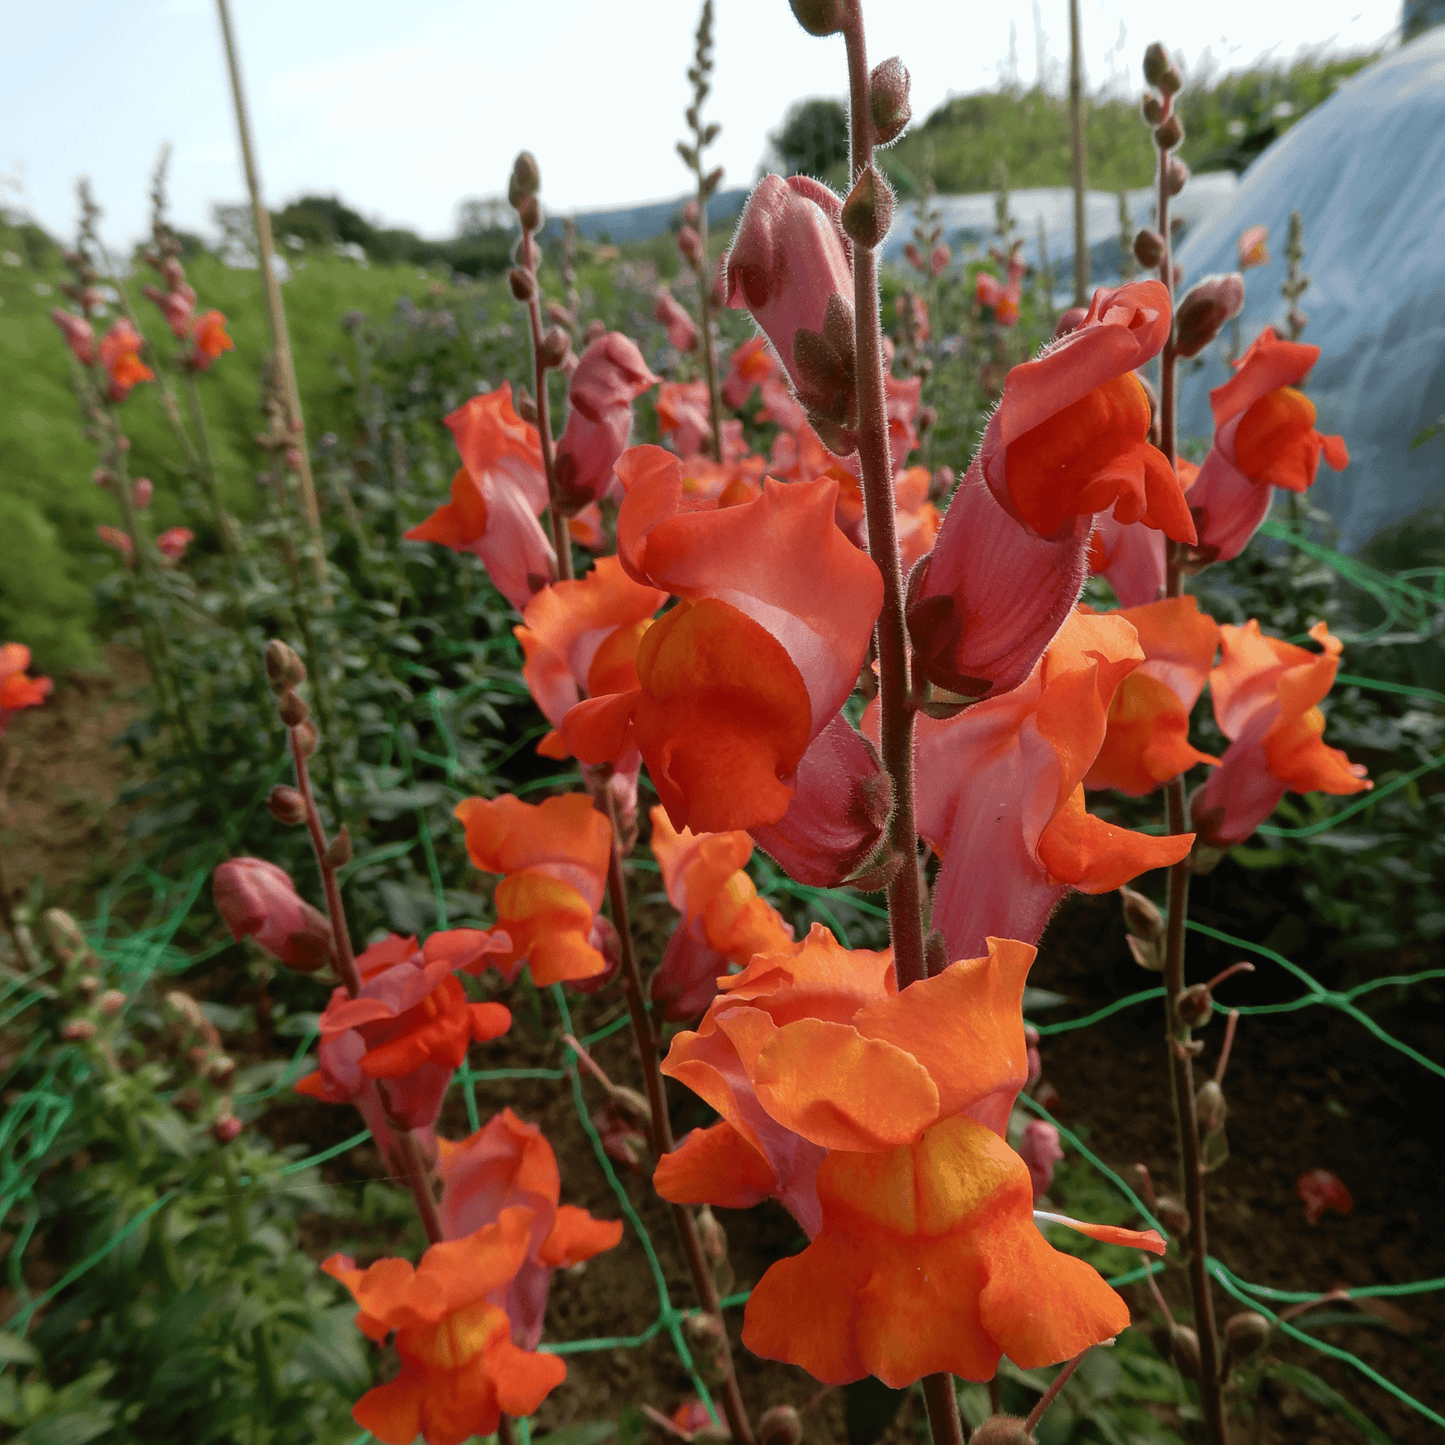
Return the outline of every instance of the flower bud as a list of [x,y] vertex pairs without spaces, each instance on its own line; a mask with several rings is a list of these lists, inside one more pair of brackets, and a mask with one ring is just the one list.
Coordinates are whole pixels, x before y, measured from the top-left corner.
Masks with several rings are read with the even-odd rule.
[[1148,269],[1153,269],[1159,265],[1164,255],[1164,242],[1162,237],[1152,229],[1144,228],[1136,234],[1133,244],[1133,255],[1140,265]]
[[1193,285],[1175,307],[1175,351],[1181,357],[1194,357],[1216,337],[1225,323],[1240,313],[1243,304],[1245,291],[1242,275],[1235,273],[1207,276]]
[[205,1071],[212,1082],[220,1088],[226,1088],[236,1073],[236,1062],[229,1055],[216,1055],[210,1059]]
[[791,9],[799,24],[811,35],[822,37],[840,32],[844,26],[846,15],[846,0],[790,0]]
[[1036,1445],[1036,1438],[1026,1429],[1026,1421],[1017,1417],[1005,1416],[992,1416],[982,1422],[970,1437],[970,1445]]
[[1230,1361],[1237,1362],[1247,1359],[1264,1348],[1268,1342],[1271,1331],[1270,1321],[1260,1313],[1252,1311],[1243,1311],[1232,1316],[1225,1322],[1224,1329],[1226,1355]]
[[1151,91],[1144,94],[1142,105],[1142,114],[1147,123],[1153,126],[1158,124],[1164,118],[1165,112],[1164,104],[1156,93]]
[[1184,137],[1182,122],[1177,114],[1172,112],[1154,129],[1154,139],[1157,147],[1163,151],[1172,151],[1180,145]]
[[1172,1325],[1170,1333],[1170,1352],[1176,1366],[1183,1378],[1196,1381],[1200,1376],[1201,1366],[1199,1341],[1197,1333],[1189,1326]]
[[265,666],[268,679],[274,692],[279,693],[287,689],[296,687],[306,679],[306,669],[293,649],[278,639],[273,639],[267,645],[265,653]]
[[1192,1222],[1186,1207],[1173,1197],[1168,1195],[1159,1195],[1157,1202],[1157,1217],[1170,1236],[1177,1239],[1182,1238],[1189,1233]]
[[70,963],[76,955],[88,951],[88,946],[79,926],[71,915],[59,908],[51,908],[43,916],[51,947],[64,963]]
[[248,936],[279,961],[299,971],[314,971],[330,962],[334,953],[334,939],[329,919],[298,896],[288,875],[276,865],[257,858],[237,858],[221,864],[213,872],[213,894],[218,911],[237,942]]
[[127,997],[121,990],[111,989],[102,993],[97,1002],[102,1013],[108,1017],[113,1017],[124,1009],[127,1002]]
[[528,390],[524,387],[519,387],[514,397],[514,408],[523,421],[535,426],[538,420],[538,413],[536,404]]
[[803,1437],[803,1425],[798,1411],[790,1405],[778,1405],[771,1408],[764,1413],[758,1423],[757,1434],[758,1445],[800,1445]]
[[293,826],[305,821],[307,814],[304,797],[295,788],[279,784],[273,787],[267,798],[267,807],[274,817],[284,825]]
[[212,1126],[212,1136],[218,1144],[225,1145],[231,1142],[242,1132],[243,1124],[233,1113],[228,1111],[218,1116]]
[[1163,951],[1158,942],[1137,937],[1129,933],[1126,937],[1126,944],[1136,964],[1147,971],[1162,972],[1164,965]]
[[849,237],[859,245],[872,249],[880,245],[887,234],[892,221],[894,202],[892,191],[876,166],[870,164],[860,176],[844,202],[842,210],[842,225]]
[[134,506],[139,510],[144,510],[149,504],[153,496],[153,485],[149,479],[143,477],[138,479],[133,483],[132,498]]
[[703,264],[702,245],[699,233],[691,224],[683,223],[676,236],[676,246],[679,252],[695,270],[700,271]]
[[1223,1126],[1227,1115],[1227,1103],[1220,1085],[1213,1080],[1207,1080],[1197,1092],[1195,1102],[1197,1120],[1202,1131],[1210,1134]]
[[343,823],[338,833],[330,842],[325,852],[324,860],[332,869],[344,866],[351,861],[353,852],[348,827]]
[[719,1383],[729,1371],[729,1344],[725,1328],[719,1315],[701,1312],[688,1315],[683,1324],[683,1332],[694,1355],[694,1361],[701,1377],[711,1385]]
[[703,181],[703,188],[705,195],[710,196],[718,189],[724,176],[724,168],[719,166],[710,171]]
[[557,369],[564,364],[570,350],[570,338],[567,332],[555,324],[544,333],[538,356],[546,369]]
[[1146,46],[1143,59],[1143,72],[1146,83],[1151,86],[1159,87],[1166,72],[1172,62],[1166,47],[1160,42],[1155,41]]
[[696,1224],[699,1241],[711,1275],[720,1295],[731,1293],[735,1278],[728,1257],[728,1247],[726,1233],[709,1206],[703,1205],[696,1213]]
[[[1189,166],[1176,156],[1171,155],[1168,160],[1166,168],[1166,186],[1171,196],[1176,196],[1182,192],[1190,177]],[[1178,284],[1177,276],[1174,284]]]
[[869,102],[874,129],[874,142],[878,145],[886,145],[899,137],[911,121],[910,84],[909,73],[900,58],[895,56],[875,66],[870,76]]
[[61,1028],[61,1037],[67,1041],[76,1042],[89,1040],[97,1034],[97,1026],[92,1020],[78,1018],[67,1021]]
[[1209,1020],[1213,1011],[1212,996],[1208,987],[1203,984],[1196,984],[1188,987],[1182,991],[1176,1002],[1176,1015],[1180,1024],[1187,1028],[1192,1029],[1203,1027]]
[[[607,334],[606,323],[600,320],[595,320],[586,327],[583,336],[584,349]],[[518,406],[519,413],[520,415],[520,406]],[[535,413],[533,418],[535,422]]]
[[514,298],[519,302],[528,302],[534,296],[536,289],[535,279],[530,272],[519,267],[515,267],[508,271],[508,283]]
[[308,719],[297,728],[293,730],[294,739],[303,756],[309,758],[316,750],[319,738],[315,725]]
[[88,1001],[95,998],[101,990],[101,981],[97,975],[90,973],[83,973],[76,981],[76,991],[82,999]]
[[536,159],[530,151],[524,150],[517,155],[509,181],[508,192],[508,200],[514,209],[520,209],[521,201],[530,196],[534,196],[540,190],[540,173]]
[[523,198],[518,208],[519,223],[524,231],[530,233],[540,229],[542,221],[541,209],[540,204],[536,196],[532,195]]
[[277,713],[284,724],[290,729],[299,726],[309,718],[309,708],[303,699],[289,688],[281,692],[277,706]]
[[1052,1182],[1055,1164],[1064,1157],[1057,1127],[1042,1119],[1030,1120],[1025,1127],[1018,1151],[1028,1169],[1035,1204],[1046,1193]]
[[1165,935],[1165,923],[1161,911],[1148,897],[1137,891],[1127,887],[1119,889],[1126,929],[1131,936],[1155,942],[1162,941]]

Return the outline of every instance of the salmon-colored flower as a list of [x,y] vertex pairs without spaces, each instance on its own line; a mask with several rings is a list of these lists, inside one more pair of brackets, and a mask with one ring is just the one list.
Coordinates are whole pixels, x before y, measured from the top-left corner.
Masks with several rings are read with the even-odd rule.
[[656,408],[659,426],[664,438],[670,438],[683,458],[690,458],[701,453],[708,443],[712,432],[707,385],[704,380],[688,382],[663,382],[658,389]]
[[1189,717],[1209,677],[1219,643],[1219,625],[1198,610],[1197,598],[1185,595],[1105,615],[1122,617],[1135,629],[1145,660],[1120,681],[1108,708],[1108,729],[1095,759],[1084,778],[1086,788],[1112,788],[1132,796],[1143,796],[1198,763],[1216,764],[1218,760],[1192,747],[1188,742]]
[[101,524],[96,527],[97,536],[103,544],[117,551],[126,565],[133,565],[134,547],[130,537],[123,529],[107,524]]
[[200,372],[207,370],[222,352],[235,350],[235,343],[225,330],[226,318],[220,311],[212,309],[195,319],[193,335],[193,348],[187,364],[192,370]]
[[510,1321],[513,1341],[523,1349],[535,1349],[541,1335],[549,1285],[555,1270],[579,1264],[620,1243],[622,1222],[597,1220],[579,1206],[559,1205],[560,1179],[553,1150],[541,1131],[505,1109],[477,1132],[459,1143],[439,1138],[439,1172],[443,1186],[439,1212],[445,1237],[458,1240],[498,1221],[507,1209],[519,1206],[532,1212],[526,1257],[508,1285],[493,1292],[488,1302],[503,1307]]
[[154,372],[139,358],[144,341],[127,317],[118,317],[101,341],[99,350],[100,358],[109,378],[109,399],[116,403],[124,401],[135,384],[154,379]]
[[1157,353],[1170,332],[1170,294],[1158,281],[1144,281],[1097,292],[1081,325],[1046,348],[1037,359],[1012,367],[975,461],[1001,506],[1040,538],[1057,539],[1082,528],[1087,534],[1094,513],[1110,510],[1119,522],[1143,521],[1179,541],[1194,542],[1194,529],[1177,480],[1163,454],[1147,442],[1151,419],[1148,395],[1133,371]]
[[377,1343],[392,1332],[401,1367],[394,1379],[367,1392],[352,1410],[356,1422],[387,1445],[411,1445],[419,1433],[429,1445],[460,1445],[472,1436],[495,1433],[500,1415],[529,1416],[567,1375],[561,1358],[520,1350],[513,1342],[507,1312],[490,1300],[506,1290],[528,1257],[531,1210],[515,1207],[503,1210],[499,1219],[463,1239],[431,1245],[417,1267],[397,1258],[382,1259],[363,1272],[349,1256],[332,1255],[321,1267],[351,1291],[360,1307],[356,1325]]
[[666,590],[681,600],[650,627],[636,653],[637,687],[577,704],[559,729],[567,746],[586,763],[611,761],[638,747],[674,827],[716,832],[774,822],[783,817],[795,788],[794,774],[808,745],[836,714],[854,687],[883,596],[876,564],[845,539],[834,520],[837,483],[829,478],[786,486],[767,480],[760,498],[737,506],[687,505],[679,459],[658,448],[640,446],[618,461],[628,492],[618,516],[619,557],[634,580]]
[[757,184],[746,205],[727,256],[727,305],[749,310],[772,344],[814,426],[830,426],[831,440],[844,451],[852,450],[851,431],[857,423],[851,246],[842,228],[842,200],[820,182],[804,176],[767,175]]
[[1045,1120],[1033,1119],[1025,1126],[1018,1151],[1029,1172],[1034,1201],[1038,1202],[1046,1193],[1052,1182],[1055,1166],[1064,1156],[1057,1127]]
[[467,850],[473,865],[483,872],[504,874],[494,893],[498,925],[511,937],[511,950],[496,962],[510,980],[525,960],[537,986],[602,974],[607,960],[596,945],[597,915],[606,886],[612,843],[610,825],[585,794],[567,794],[532,806],[509,794],[489,801],[478,797],[463,799],[454,812],[464,826]]
[[94,331],[89,321],[61,308],[54,308],[51,313],[51,318],[60,329],[71,352],[82,365],[87,366],[93,364],[95,357]]
[[469,551],[481,558],[495,586],[519,612],[552,577],[556,554],[536,518],[549,504],[537,430],[516,415],[508,382],[497,390],[475,396],[444,420],[453,432],[463,464],[452,481],[450,503],[444,504],[422,523],[403,534],[408,540],[437,542],[458,551]]
[[[523,611],[523,624],[513,629],[524,653],[523,675],[541,711],[556,728],[570,708],[583,697],[621,692],[637,685],[635,659],[639,643],[668,594],[631,580],[616,557],[601,557],[583,578],[553,584],[539,591]],[[537,749],[545,756],[561,758],[569,755],[558,734],[552,731]]]
[[1209,675],[1216,722],[1231,742],[1219,766],[1192,801],[1191,818],[1203,842],[1222,849],[1243,841],[1274,811],[1285,791],[1348,794],[1372,788],[1363,765],[1351,764],[1344,753],[1323,743],[1324,717],[1318,705],[1333,685],[1342,645],[1320,621],[1309,634],[1324,649],[1319,653],[1262,635],[1257,621],[1251,620],[1242,627],[1221,626],[1221,663]]
[[938,241],[931,249],[929,253],[929,269],[932,276],[936,279],[947,268],[952,258],[951,248],[944,242]]
[[174,527],[167,529],[158,535],[155,542],[156,550],[165,563],[172,565],[180,560],[194,538],[194,534],[190,529],[183,527]]
[[261,948],[291,968],[309,972],[321,968],[334,960],[334,936],[328,918],[298,896],[289,874],[268,860],[245,857],[228,860],[217,866],[212,875],[213,896],[218,910],[236,942],[248,936]]
[[621,332],[606,332],[584,349],[569,385],[570,412],[557,448],[554,469],[560,491],[570,511],[606,496],[618,494],[614,464],[625,449],[631,432],[633,401],[661,379],[651,373],[635,343]]
[[190,339],[195,322],[194,309],[196,294],[193,287],[178,277],[176,283],[164,290],[150,285],[143,286],[142,293],[157,305],[176,339],[183,342]]
[[1280,339],[1268,326],[1235,364],[1236,374],[1209,394],[1215,425],[1214,441],[1187,499],[1198,530],[1197,544],[1203,560],[1227,560],[1240,554],[1271,506],[1271,486],[1302,493],[1314,483],[1321,455],[1336,472],[1348,465],[1349,455],[1342,437],[1321,435],[1315,428],[1316,412],[1312,401],[1295,387],[1313,367],[1320,353],[1319,347]]
[[17,712],[23,709],[40,705],[52,690],[53,684],[49,677],[30,678],[27,674],[31,658],[30,649],[23,644],[11,642],[0,646],[0,735],[4,734]]
[[667,289],[663,288],[658,293],[653,315],[655,320],[663,325],[672,346],[679,351],[691,351],[697,347],[700,335],[698,327],[688,312]]
[[1269,263],[1270,257],[1267,247],[1269,228],[1262,225],[1255,225],[1245,229],[1240,235],[1237,242],[1238,263],[1240,271]]
[[651,844],[671,905],[683,916],[672,934],[650,988],[651,997],[671,1022],[699,1017],[716,996],[718,978],[733,969],[745,968],[755,954],[774,952],[792,943],[793,931],[772,906],[759,896],[745,869],[754,847],[746,832],[702,833],[673,829],[663,808],[651,809]]
[[[978,954],[985,938],[1005,930],[1029,942],[1037,941],[1052,911],[1070,888],[1093,894],[1114,890],[1140,873],[1177,862],[1188,853],[1194,835],[1152,837],[1108,824],[1086,812],[1083,781],[1105,739],[1109,706],[1119,685],[1145,658],[1134,629],[1120,617],[1071,613],[1028,679],[1013,691],[981,701],[949,720],[916,719],[915,774],[929,783],[918,792],[918,830],[941,857],[931,921],[944,935],[950,957]],[[876,729],[876,702],[865,717],[865,728]]]
[[333,1103],[356,1102],[376,1080],[385,1080],[390,1116],[409,1129],[423,1128],[434,1124],[453,1073],[465,1058],[470,1042],[488,1042],[509,1030],[511,1012],[498,1002],[469,1003],[455,970],[482,967],[491,955],[505,955],[510,941],[507,934],[463,929],[435,933],[418,949],[415,938],[393,936],[357,957],[362,987],[354,999],[343,986],[336,988],[320,1020],[319,1068],[296,1083],[296,1091]]
[[[895,517],[896,536],[903,573],[906,577],[916,561],[931,551],[942,519],[937,509],[929,499],[931,475],[926,467],[914,467],[897,472],[894,478]],[[839,482],[837,513],[838,524],[850,541],[865,549],[867,545],[866,515],[861,481],[845,463],[829,467],[826,472]]]
[[722,400],[731,408],[739,409],[746,403],[754,388],[777,375],[779,368],[777,358],[770,348],[766,336],[758,335],[743,343],[732,353],[727,374],[721,385]]

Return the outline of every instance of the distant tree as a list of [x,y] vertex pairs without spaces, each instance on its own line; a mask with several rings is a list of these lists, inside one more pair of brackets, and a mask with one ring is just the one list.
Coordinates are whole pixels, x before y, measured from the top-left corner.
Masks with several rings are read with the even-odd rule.
[[503,196],[463,198],[456,206],[456,233],[459,238],[477,238],[495,231],[511,231],[514,214]]
[[849,151],[847,111],[837,99],[814,98],[793,104],[786,114],[782,128],[768,137],[788,172],[822,176],[832,167],[847,160]]

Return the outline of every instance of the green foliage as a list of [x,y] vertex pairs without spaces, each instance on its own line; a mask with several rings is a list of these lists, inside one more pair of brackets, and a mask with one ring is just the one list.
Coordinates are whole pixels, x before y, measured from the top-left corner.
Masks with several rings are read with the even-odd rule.
[[840,164],[846,166],[849,152],[848,112],[841,101],[825,98],[814,98],[795,103],[789,110],[780,129],[768,137],[789,173],[800,173],[815,177],[824,175]]

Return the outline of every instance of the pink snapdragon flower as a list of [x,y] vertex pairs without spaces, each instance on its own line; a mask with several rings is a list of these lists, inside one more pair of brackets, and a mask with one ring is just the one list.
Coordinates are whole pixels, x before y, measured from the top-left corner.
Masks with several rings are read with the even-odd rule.
[[316,970],[334,961],[335,947],[331,924],[324,914],[299,897],[287,872],[262,858],[241,857],[218,864],[212,875],[213,896],[218,910],[236,942],[248,936],[265,951],[289,967],[302,971]]
[[637,397],[661,380],[649,370],[636,343],[620,332],[607,332],[586,347],[571,378],[569,393],[571,411],[557,447],[555,470],[559,488],[570,510],[577,510],[603,496],[620,494],[613,464],[626,448],[632,427],[632,406]]
[[664,326],[671,344],[680,352],[693,351],[699,343],[700,332],[692,317],[666,288],[659,291],[654,310],[654,319]]

